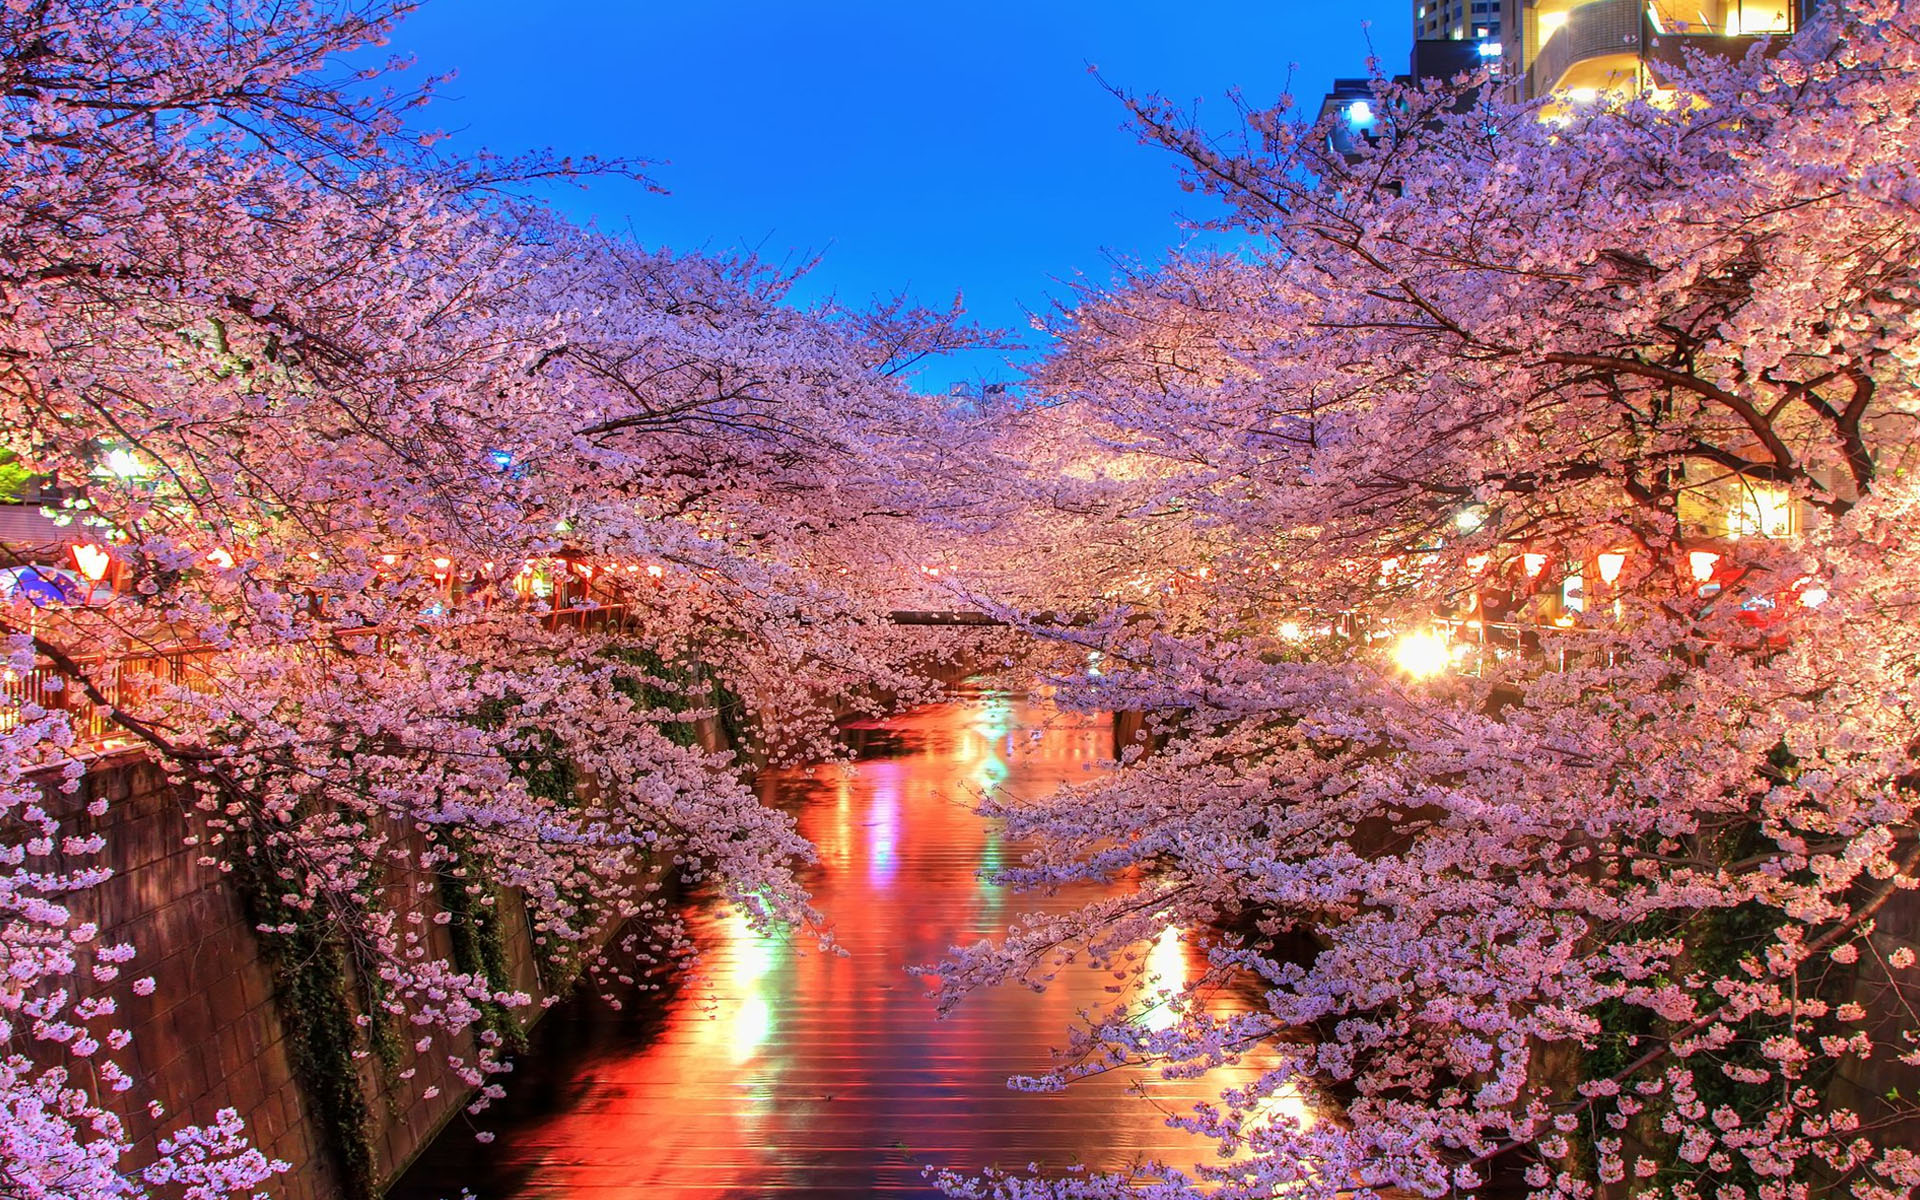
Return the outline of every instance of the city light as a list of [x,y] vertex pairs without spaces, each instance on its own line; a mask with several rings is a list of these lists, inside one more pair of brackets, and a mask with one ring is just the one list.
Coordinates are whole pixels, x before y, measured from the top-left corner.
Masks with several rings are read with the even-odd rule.
[[1416,679],[1422,679],[1436,675],[1445,670],[1449,661],[1448,649],[1444,641],[1431,630],[1405,634],[1396,643],[1392,652],[1394,662],[1403,672]]
[[1703,583],[1710,581],[1714,575],[1717,564],[1721,556],[1717,552],[1707,551],[1691,551],[1688,556],[1691,574],[1695,581]]
[[1755,536],[1772,538],[1786,536],[1793,532],[1793,497],[1787,489],[1764,485],[1747,485],[1742,490],[1739,506],[1729,517],[1730,537]]
[[97,582],[103,577],[110,565],[110,556],[103,548],[92,544],[82,543],[71,546],[71,552],[78,569],[87,580]]
[[1602,552],[1596,556],[1596,563],[1599,575],[1604,583],[1610,586],[1617,580],[1623,568],[1626,557],[1624,552]]
[[1375,123],[1375,115],[1370,102],[1363,100],[1355,100],[1346,107],[1346,115],[1348,122],[1357,128],[1367,128]]

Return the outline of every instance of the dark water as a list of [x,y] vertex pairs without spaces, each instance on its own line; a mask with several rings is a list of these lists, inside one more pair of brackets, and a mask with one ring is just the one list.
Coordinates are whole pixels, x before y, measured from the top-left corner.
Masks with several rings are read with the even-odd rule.
[[[1009,1075],[1044,1070],[1079,1011],[1112,1004],[1109,975],[1070,971],[1044,993],[1005,989],[977,994],[943,1022],[908,966],[938,960],[950,946],[996,933],[1022,912],[1075,899],[1015,896],[978,878],[1019,853],[971,809],[971,797],[986,786],[1031,796],[1109,768],[1110,724],[986,694],[909,713],[855,734],[862,759],[853,767],[767,773],[761,784],[767,801],[792,811],[821,856],[807,881],[850,957],[823,954],[808,943],[755,936],[739,917],[709,904],[689,917],[704,955],[690,979],[622,1016],[591,997],[556,1010],[540,1027],[536,1047],[507,1079],[511,1100],[479,1120],[499,1138],[483,1147],[463,1125],[448,1131],[392,1195],[410,1200],[472,1189],[484,1199],[936,1195],[922,1168],[1076,1164],[1116,1170],[1155,1156],[1183,1166],[1211,1154],[1209,1146],[1165,1126],[1166,1114],[1216,1094],[1222,1080],[1167,1082],[1147,1073],[1105,1076],[1047,1096],[1008,1089]],[[1152,973],[1165,980],[1199,968],[1198,952],[1172,929],[1148,951]]]

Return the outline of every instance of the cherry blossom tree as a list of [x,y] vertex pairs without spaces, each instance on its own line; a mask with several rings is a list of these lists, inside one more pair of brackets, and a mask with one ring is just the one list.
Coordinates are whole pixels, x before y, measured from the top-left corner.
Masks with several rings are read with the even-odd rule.
[[[756,754],[824,753],[832,696],[927,695],[909,648],[885,620],[890,586],[911,584],[931,535],[919,509],[940,494],[923,476],[951,427],[900,378],[918,356],[991,341],[958,313],[891,301],[869,312],[791,302],[792,276],[749,259],[668,254],[568,224],[538,202],[539,187],[635,164],[442,156],[411,124],[432,85],[410,90],[397,64],[360,68],[408,6],[393,0],[291,5],[43,1],[0,12],[0,166],[9,194],[0,218],[0,441],[23,469],[62,485],[73,541],[127,583],[113,605],[4,611],[14,675],[50,667],[76,703],[11,707],[0,802],[15,825],[4,878],[7,1048],[0,1103],[10,1117],[0,1170],[22,1196],[224,1195],[256,1189],[276,1168],[248,1145],[236,1114],[174,1130],[136,1162],[113,1095],[131,1082],[110,1060],[127,1042],[102,995],[130,955],[77,922],[70,899],[103,878],[109,846],[61,835],[39,789],[78,787],[69,710],[92,706],[161,763],[196,808],[202,860],[257,892],[263,932],[341,948],[360,987],[361,1055],[395,1038],[446,1058],[486,1104],[506,1039],[489,1014],[529,1003],[504,980],[456,964],[434,933],[455,902],[481,914],[513,894],[557,961],[592,968],[593,949],[625,922],[670,923],[656,895],[666,872],[713,883],[762,922],[814,920],[790,870],[808,851],[786,817],[757,803],[732,753],[699,746],[690,723],[736,705],[753,716]],[[116,688],[112,664],[130,654],[183,654],[184,675]],[[671,931],[640,939],[677,953]]]
[[[1063,668],[1100,656],[1064,693],[1083,705],[1163,713],[1164,747],[1047,802],[997,801],[991,809],[1042,847],[1011,879],[1036,888],[1094,877],[1122,888],[1069,916],[1035,917],[945,966],[948,1001],[992,980],[1039,982],[1068,954],[1139,972],[1139,943],[1172,925],[1210,939],[1212,972],[1159,999],[1177,1022],[1122,1007],[1088,1027],[1045,1088],[1125,1065],[1194,1072],[1260,1047],[1280,1065],[1179,1122],[1218,1138],[1223,1158],[1142,1182],[1002,1176],[949,1182],[970,1195],[1309,1195],[1470,1192],[1496,1178],[1535,1194],[1706,1197],[1898,1196],[1920,1183],[1907,1095],[1841,1103],[1829,1082],[1866,1061],[1920,1068],[1911,949],[1874,932],[1920,885],[1916,828],[1914,377],[1920,224],[1911,166],[1920,100],[1920,6],[1865,0],[1812,19],[1796,38],[1735,61],[1701,58],[1672,89],[1590,103],[1501,104],[1477,80],[1376,90],[1379,130],[1349,159],[1286,109],[1243,110],[1239,131],[1208,130],[1156,98],[1126,98],[1144,133],[1183,159],[1190,188],[1216,198],[1232,249],[1184,254],[1079,297],[1008,445],[1038,462],[1030,541],[1066,553],[1011,568],[1034,603],[1110,595],[1097,619],[1068,627],[1031,622],[1063,649]],[[1223,985],[1256,989],[1251,1010],[1210,1017],[1204,994]],[[1283,1097],[1323,1097],[1317,1120]]]

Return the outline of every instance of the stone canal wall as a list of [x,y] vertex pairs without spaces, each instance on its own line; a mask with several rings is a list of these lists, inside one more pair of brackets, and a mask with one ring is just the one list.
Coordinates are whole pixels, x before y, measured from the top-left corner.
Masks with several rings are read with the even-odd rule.
[[1840,1060],[1827,1092],[1830,1104],[1862,1113],[1868,1120],[1890,1122],[1891,1128],[1879,1132],[1884,1145],[1920,1146],[1920,1067],[1900,1061],[1899,1053],[1920,1050],[1920,1030],[1907,992],[1895,987],[1892,974],[1911,976],[1910,972],[1889,972],[1889,960],[1903,950],[1920,959],[1920,891],[1899,891],[1876,915],[1873,931],[1847,984],[1845,999],[1861,1005],[1868,1012],[1868,1030],[1879,1049],[1873,1059],[1850,1055]]
[[[119,1058],[135,1085],[112,1100],[136,1149],[123,1168],[135,1172],[152,1158],[157,1137],[184,1124],[209,1124],[221,1108],[236,1108],[258,1147],[291,1166],[270,1188],[277,1200],[362,1200],[382,1191],[463,1108],[473,1091],[448,1068],[444,1042],[419,1055],[404,1032],[381,1056],[351,1021],[358,983],[343,957],[311,953],[312,947],[288,947],[256,932],[246,880],[201,861],[191,800],[143,755],[131,752],[94,761],[75,795],[61,795],[55,777],[45,781],[45,802],[68,835],[102,834],[112,878],[74,897],[74,921],[95,923],[102,944],[131,943],[137,955],[126,976],[91,993],[113,998],[119,1022],[134,1038]],[[496,911],[509,986],[535,997],[521,1019],[537,1019],[546,993],[526,912],[510,894]],[[436,953],[452,956],[452,927],[428,923]],[[715,721],[698,727],[699,740],[711,750],[725,742]],[[132,981],[150,975],[157,984],[149,995],[136,994]],[[109,803],[98,819],[85,811],[96,797]],[[454,1051],[472,1059],[472,1038]],[[156,1101],[165,1112],[157,1121],[148,1109]]]
[[[275,1190],[288,1200],[329,1200],[343,1194],[339,1169],[312,1097],[296,1078],[285,1008],[241,891],[218,871],[201,863],[201,851],[191,845],[190,808],[157,767],[142,756],[130,754],[95,762],[75,798],[48,794],[67,831],[105,835],[113,877],[76,897],[75,920],[97,923],[103,943],[128,942],[137,950],[131,972],[108,990],[133,1041],[120,1059],[135,1083],[116,1103],[136,1148],[133,1169],[150,1159],[156,1135],[184,1123],[208,1123],[222,1106],[238,1109],[261,1150],[292,1165]],[[135,994],[130,981],[150,974],[158,984],[148,996]],[[97,797],[110,802],[102,818],[87,817],[84,806]],[[163,1104],[166,1115],[157,1123],[148,1113],[149,1102]]]

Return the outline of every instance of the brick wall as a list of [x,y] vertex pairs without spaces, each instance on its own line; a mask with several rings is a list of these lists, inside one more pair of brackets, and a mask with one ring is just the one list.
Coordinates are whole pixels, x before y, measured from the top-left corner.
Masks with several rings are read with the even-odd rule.
[[[115,1100],[136,1147],[135,1166],[150,1159],[157,1134],[185,1123],[208,1123],[223,1106],[238,1109],[262,1150],[294,1166],[274,1190],[287,1200],[330,1200],[339,1190],[325,1138],[295,1080],[272,975],[237,892],[217,870],[199,864],[200,851],[184,842],[190,832],[188,812],[159,769],[141,758],[127,756],[95,763],[77,798],[53,798],[69,830],[100,833],[107,839],[106,860],[116,872],[107,882],[76,897],[75,920],[98,923],[103,943],[130,942],[137,952],[129,973],[112,987],[121,1020],[134,1039],[119,1059],[137,1084]],[[157,983],[151,996],[134,995],[130,981],[150,974]],[[89,818],[83,809],[96,796],[110,802],[102,818]],[[162,1102],[167,1114],[158,1124],[147,1113],[150,1099]]]
[[[292,1166],[271,1188],[279,1200],[338,1200],[344,1193],[330,1132],[297,1078],[272,966],[250,921],[240,892],[218,869],[200,864],[200,850],[186,843],[194,824],[190,804],[157,767],[136,753],[94,762],[76,796],[61,796],[49,781],[46,802],[68,834],[100,833],[107,841],[102,861],[115,872],[104,884],[74,897],[74,920],[98,924],[102,943],[131,942],[137,955],[124,977],[111,985],[81,984],[110,992],[133,1042],[117,1056],[136,1085],[111,1101],[135,1145],[132,1169],[151,1161],[157,1136],[185,1124],[208,1124],[221,1107],[239,1110],[256,1145]],[[375,1177],[390,1184],[466,1103],[471,1092],[447,1067],[444,1037],[427,1053],[415,1054],[412,1029],[402,1029],[400,1060],[390,1072],[369,1055],[359,1061],[359,1083],[369,1111]],[[519,900],[508,896],[494,913],[505,933],[511,987],[534,996],[536,1005],[522,1013],[529,1022],[545,1011],[531,932]],[[444,927],[428,924],[436,953],[450,954],[450,935]],[[700,743],[717,750],[724,742],[716,726],[699,729]],[[130,984],[145,975],[157,981],[151,996],[136,996]],[[93,819],[84,810],[95,797],[108,801],[105,815]],[[148,1103],[158,1100],[167,1112],[158,1123],[149,1116]],[[454,1050],[471,1061],[473,1045],[469,1036]],[[412,1067],[412,1079],[393,1078]]]
[[[1890,979],[1886,959],[1902,947],[1920,956],[1920,891],[1900,891],[1876,914],[1875,929],[1850,981],[1847,998],[1862,1005],[1868,1012],[1867,1029],[1879,1049],[1871,1060],[1851,1056],[1841,1061],[1828,1094],[1832,1105],[1856,1110],[1869,1120],[1892,1120],[1891,1126],[1875,1134],[1884,1145],[1920,1146],[1920,1118],[1912,1110],[1920,1101],[1920,1069],[1897,1061],[1899,1049],[1920,1049],[1902,1033],[1918,1033],[1909,995],[1903,998]],[[1897,972],[1910,987],[1913,971]],[[1890,1104],[1889,1095],[1901,1098]]]

